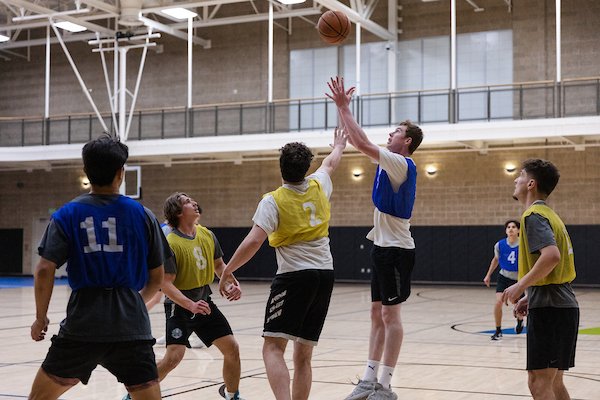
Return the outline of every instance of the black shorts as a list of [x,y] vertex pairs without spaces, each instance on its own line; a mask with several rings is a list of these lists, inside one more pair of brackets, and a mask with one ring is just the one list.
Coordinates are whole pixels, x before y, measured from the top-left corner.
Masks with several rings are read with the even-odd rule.
[[560,370],[567,370],[574,366],[577,339],[579,324],[579,308],[556,308],[548,307],[546,308],[536,308],[528,310],[527,333],[527,370],[536,370],[550,368],[556,368]]
[[373,264],[371,279],[371,297],[373,302],[381,301],[383,305],[393,305],[401,303],[407,300],[411,292],[411,275],[414,267],[415,259],[415,249],[404,249],[396,247],[382,247],[373,245],[371,256]]
[[328,310],[334,283],[334,270],[320,270],[312,269],[292,272],[276,275],[271,285],[270,295],[266,305],[263,337],[279,337],[297,341],[305,344],[316,345],[320,336]]
[[215,340],[225,336],[233,334],[230,325],[225,317],[214,303],[210,297],[206,300],[210,307],[211,311],[210,315],[193,314],[189,311],[173,303],[168,303],[164,304],[166,317],[166,345],[175,344],[181,344],[190,347],[188,339],[193,331],[198,336],[207,347],[210,347]]
[[153,348],[155,340],[145,340],[107,343],[101,342],[81,342],[55,336],[51,340],[52,344],[42,365],[43,370],[50,375],[68,380],[75,378],[87,385],[93,370],[99,365],[105,368],[127,387],[131,387],[149,383],[154,381],[158,382],[158,375]]
[[496,292],[499,293],[503,293],[505,289],[506,289],[516,283],[518,282],[509,278],[501,274],[498,274],[497,282],[496,287]]

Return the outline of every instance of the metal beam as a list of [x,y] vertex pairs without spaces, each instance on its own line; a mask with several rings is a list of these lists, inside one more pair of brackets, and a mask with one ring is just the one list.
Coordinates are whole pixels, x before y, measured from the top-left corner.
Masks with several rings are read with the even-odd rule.
[[[187,41],[189,36],[185,33],[170,26],[156,21],[142,16],[140,16],[139,19],[145,26],[158,30],[170,35]],[[200,45],[205,49],[211,48],[211,40],[201,38],[194,36],[192,40],[194,44]]]
[[315,1],[330,9],[343,12],[348,16],[350,20],[356,23],[360,23],[361,27],[381,38],[385,40],[395,40],[394,35],[386,29],[374,22],[361,16],[358,12],[343,4],[336,0],[317,0]]
[[[268,13],[263,14],[249,15],[222,18],[210,20],[202,20],[194,22],[194,27],[199,28],[234,24],[241,23],[248,23],[253,22],[268,21],[269,17]],[[315,15],[319,15],[323,12],[317,8],[304,8],[302,9],[298,9],[276,12],[273,13],[273,18],[276,19],[288,18]],[[186,27],[188,23],[184,22],[170,26],[176,29],[182,29]]]
[[227,4],[232,4],[237,3],[248,2],[248,0],[207,0],[205,1],[198,1],[194,2],[182,3],[172,3],[172,4],[159,7],[155,7],[143,8],[141,11],[142,14],[149,13],[156,13],[169,8],[191,8],[213,6]]
[[[13,42],[11,41],[0,44],[0,50],[8,49],[21,48],[33,46],[37,46],[46,45],[46,38],[42,38],[36,39],[18,41]],[[68,37],[63,38],[63,41],[66,42],[87,41],[96,37],[93,33],[88,33],[86,34],[82,34],[72,35]],[[52,38],[50,41],[52,44],[59,43],[58,39]]]
[[[49,17],[50,17],[57,12],[51,9],[34,4],[24,0],[2,0],[6,3],[32,11],[40,14],[44,14]],[[114,35],[114,31],[105,27],[87,22],[78,18],[62,15],[64,16],[60,16],[60,20],[68,21],[85,27],[90,31],[102,33],[106,35]]]
[[120,14],[120,11],[118,7],[104,2],[99,0],[79,0],[83,3],[93,7],[100,10],[118,15]]
[[[46,20],[34,22],[24,23],[9,24],[5,25],[0,25],[0,31],[6,30],[25,29],[39,28],[49,26],[51,26],[46,17]],[[119,14],[105,13],[107,14],[101,14],[81,16],[79,20],[88,21],[103,19],[108,19],[114,17]]]

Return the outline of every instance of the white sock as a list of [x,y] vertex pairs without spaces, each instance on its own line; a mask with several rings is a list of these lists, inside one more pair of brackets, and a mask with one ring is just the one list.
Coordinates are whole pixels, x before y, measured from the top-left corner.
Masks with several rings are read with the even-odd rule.
[[226,399],[228,400],[233,399],[237,392],[232,392],[234,393],[228,392],[226,392]]
[[379,368],[380,362],[375,360],[368,360],[365,369],[362,380],[364,381],[368,381],[373,382],[377,381],[377,376]]
[[393,367],[390,367],[383,365],[381,367],[381,376],[379,382],[385,389],[391,389],[391,380],[393,375],[394,369]]

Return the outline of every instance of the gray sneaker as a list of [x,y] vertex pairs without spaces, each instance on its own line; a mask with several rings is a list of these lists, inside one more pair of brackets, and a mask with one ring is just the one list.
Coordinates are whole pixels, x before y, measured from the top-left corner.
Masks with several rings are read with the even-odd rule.
[[367,400],[397,400],[398,396],[390,389],[386,389],[381,386],[382,385],[377,384],[377,385],[374,392],[368,396]]
[[355,387],[351,394],[344,399],[347,400],[366,400],[371,395],[375,393],[375,388],[378,384],[375,382],[359,380],[358,384]]

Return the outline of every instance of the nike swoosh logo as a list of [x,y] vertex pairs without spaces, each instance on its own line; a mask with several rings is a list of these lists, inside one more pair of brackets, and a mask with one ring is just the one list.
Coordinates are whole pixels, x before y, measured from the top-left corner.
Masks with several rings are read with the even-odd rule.
[[388,301],[393,301],[397,299],[399,297],[397,296],[389,298],[388,297]]

